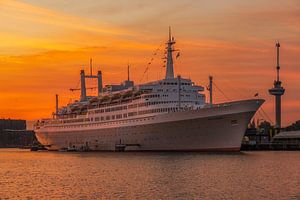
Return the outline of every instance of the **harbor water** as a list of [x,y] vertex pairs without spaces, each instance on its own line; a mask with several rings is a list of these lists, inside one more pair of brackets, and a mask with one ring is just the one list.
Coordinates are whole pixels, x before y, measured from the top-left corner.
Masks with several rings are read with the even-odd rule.
[[300,199],[300,152],[270,152],[213,153],[172,153],[166,152],[144,153],[140,152],[130,153],[85,152],[81,153],[75,152],[50,152],[46,151],[34,152],[16,149],[0,149],[0,199],[278,199],[282,200],[287,199]]

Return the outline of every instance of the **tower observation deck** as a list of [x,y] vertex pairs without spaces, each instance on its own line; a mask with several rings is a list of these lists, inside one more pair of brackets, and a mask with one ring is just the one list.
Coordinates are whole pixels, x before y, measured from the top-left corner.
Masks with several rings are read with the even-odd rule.
[[275,127],[278,129],[282,128],[281,127],[281,96],[284,94],[285,90],[281,85],[282,82],[280,80],[280,72],[279,57],[279,53],[280,43],[278,42],[276,43],[277,55],[277,68],[276,66],[277,73],[277,77],[275,81],[274,82],[274,87],[268,90],[270,94],[275,96],[275,101],[276,119],[276,123]]

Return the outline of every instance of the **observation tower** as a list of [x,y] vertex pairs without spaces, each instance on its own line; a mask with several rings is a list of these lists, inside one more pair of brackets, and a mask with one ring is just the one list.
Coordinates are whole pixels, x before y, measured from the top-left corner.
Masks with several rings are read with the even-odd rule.
[[276,119],[276,123],[275,127],[278,131],[281,127],[281,96],[284,94],[285,90],[281,85],[280,76],[279,77],[280,72],[279,57],[279,53],[280,43],[278,42],[276,43],[277,53],[277,65],[276,70],[277,68],[277,78],[274,82],[274,87],[268,90],[270,94],[275,96],[275,101]]

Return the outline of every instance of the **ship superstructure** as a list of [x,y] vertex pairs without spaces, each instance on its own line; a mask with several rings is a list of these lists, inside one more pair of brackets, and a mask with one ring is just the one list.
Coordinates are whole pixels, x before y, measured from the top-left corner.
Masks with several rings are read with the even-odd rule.
[[[169,31],[169,36],[166,46],[167,53],[166,60],[166,75],[164,79],[137,85],[129,79],[129,66],[128,70],[128,79],[120,85],[108,85],[102,88],[102,72],[98,72],[97,76],[90,75],[86,76],[82,69],[81,74],[81,96],[79,100],[57,110],[53,119],[45,119],[37,122],[35,128],[37,138],[47,148],[51,150],[69,149],[80,150],[107,150],[111,151],[120,150],[124,151],[183,150],[193,151],[204,150],[220,150],[239,151],[243,134],[250,120],[263,102],[263,100],[254,99],[224,103],[215,105],[205,102],[204,87],[197,85],[189,79],[178,76],[174,77],[173,56],[175,40]],[[98,96],[88,97],[86,93],[85,78],[98,78]]]

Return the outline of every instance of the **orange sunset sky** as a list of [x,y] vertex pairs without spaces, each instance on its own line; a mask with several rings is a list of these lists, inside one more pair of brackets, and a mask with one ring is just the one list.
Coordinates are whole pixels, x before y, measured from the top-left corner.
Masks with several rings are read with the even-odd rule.
[[[62,1],[44,0],[0,0],[0,118],[17,118],[31,120],[50,116],[55,107],[55,94],[60,94],[60,104],[65,104],[79,97],[79,92],[70,92],[69,88],[79,87],[79,69],[88,69],[89,59],[93,57],[94,71],[101,69],[103,73],[104,84],[119,83],[126,78],[126,68],[128,61],[131,66],[131,78],[138,83],[155,80],[164,76],[162,51],[155,57],[152,53],[167,40],[168,25],[172,27],[173,34],[177,41],[176,46],[181,52],[181,56],[175,62],[175,73],[190,78],[196,83],[204,86],[208,84],[208,76],[213,74],[216,85],[232,100],[250,98],[257,92],[266,100],[263,109],[274,123],[274,98],[267,93],[275,78],[276,54],[275,43],[278,39],[281,44],[281,76],[286,92],[282,99],[282,125],[287,125],[300,118],[300,0],[228,0],[224,1],[216,0],[183,1],[179,0],[166,1],[154,0],[149,1],[131,0],[66,0]],[[215,102],[222,102],[227,100],[219,91],[215,90]],[[142,77],[148,62],[154,57],[147,76]],[[96,82],[88,81],[89,86],[93,86]],[[97,91],[88,91],[89,95]],[[263,118],[262,113],[256,117]]]

